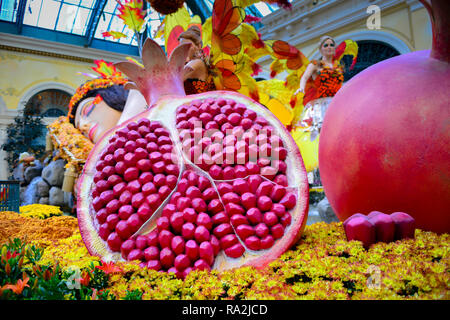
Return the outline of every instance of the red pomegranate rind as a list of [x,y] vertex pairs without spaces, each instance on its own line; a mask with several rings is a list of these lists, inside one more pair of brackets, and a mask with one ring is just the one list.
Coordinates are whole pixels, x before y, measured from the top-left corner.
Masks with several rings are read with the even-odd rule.
[[[120,126],[118,131],[129,123],[149,119],[160,122],[170,132],[180,164],[180,176],[175,187],[166,199],[167,203],[157,202],[160,206],[134,236],[124,240],[122,252],[112,253],[98,234],[102,232],[95,223],[97,218],[93,215],[92,198],[84,197],[93,184],[94,176],[84,174],[79,183],[79,199],[78,212],[81,233],[91,253],[112,259],[140,259],[144,267],[174,272],[181,277],[193,269],[226,269],[246,265],[262,267],[280,255],[298,240],[306,223],[308,200],[308,186],[304,167],[296,144],[280,122],[264,107],[239,94],[227,92],[216,92],[213,97],[203,94],[181,98],[167,97],[160,100],[158,104]],[[239,158],[245,163],[220,163],[201,156],[205,147],[209,145],[208,137],[201,137],[192,144],[186,140],[180,124],[187,120],[186,110],[179,112],[185,106],[206,104],[210,107],[218,102],[224,106],[234,104],[236,110],[223,110],[228,116],[225,128],[233,131],[241,140],[224,136],[227,146],[239,151],[248,151],[249,144],[244,143],[248,136],[242,128],[258,130],[267,129],[269,137],[265,143],[260,141],[264,137],[256,135],[258,151],[263,152],[263,157],[251,160],[248,154]],[[112,150],[106,137],[93,149],[84,172],[94,172],[103,149]],[[216,127],[206,112],[199,116],[190,114],[192,135],[206,133],[192,125],[195,118],[202,121],[202,126]],[[215,163],[222,169],[232,168],[234,174],[215,176],[210,169]],[[203,178],[195,185],[185,182],[186,171]],[[200,147],[200,156],[191,157],[192,149],[194,145]],[[129,218],[127,208],[121,208],[120,216]],[[100,220],[104,219],[102,208],[95,202],[100,215]],[[151,244],[146,249],[142,235],[146,236]],[[254,122],[243,121],[247,116],[253,118]],[[116,251],[118,245],[113,241],[109,241]],[[282,148],[280,152],[271,152],[278,147]],[[129,181],[128,189],[136,187]],[[112,137],[115,132],[108,132],[106,136]],[[189,163],[185,170],[183,162]],[[100,183],[99,191],[105,187]],[[175,211],[181,208],[185,212]],[[131,179],[135,177],[131,171]]]

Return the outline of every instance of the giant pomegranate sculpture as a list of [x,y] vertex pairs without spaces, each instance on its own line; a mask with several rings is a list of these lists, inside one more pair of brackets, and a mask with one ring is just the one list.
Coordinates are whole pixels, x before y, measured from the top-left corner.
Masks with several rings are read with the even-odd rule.
[[383,61],[363,71],[348,82],[333,99],[324,120],[319,146],[319,167],[326,196],[338,217],[343,221],[355,212],[368,213],[374,210],[390,213],[397,211],[407,212],[414,217],[418,228],[439,233],[450,232],[450,51],[448,35],[450,30],[449,20],[450,0],[434,0],[430,2],[421,1],[429,11],[433,28],[433,50],[406,54]]
[[[189,45],[178,46],[173,52],[169,61],[158,44],[149,39],[144,44],[142,57],[145,68],[129,62],[118,63],[117,67],[127,75],[143,93],[150,107],[107,132],[91,152],[78,185],[78,198],[77,211],[82,237],[91,254],[97,255],[106,260],[139,260],[142,267],[171,272],[182,278],[193,269],[225,269],[244,265],[263,266],[280,255],[299,239],[306,222],[308,206],[308,186],[305,169],[297,146],[284,127],[271,112],[247,97],[234,92],[216,91],[185,97],[182,80],[182,73]],[[136,114],[131,110],[124,110],[124,114]],[[142,106],[130,106],[134,109],[143,109]]]

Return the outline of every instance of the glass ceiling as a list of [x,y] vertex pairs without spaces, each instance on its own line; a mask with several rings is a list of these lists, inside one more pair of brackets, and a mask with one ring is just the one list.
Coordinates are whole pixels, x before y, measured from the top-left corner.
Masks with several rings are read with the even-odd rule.
[[[135,54],[137,43],[135,36],[122,22],[118,17],[118,2],[114,0],[0,0],[0,32],[6,32],[20,34],[28,36],[86,46],[128,54]],[[197,14],[204,20],[211,15],[214,0],[187,0],[185,4],[192,15]],[[261,1],[247,8],[247,14],[262,17],[278,9],[278,7],[267,4]],[[150,38],[161,23],[164,16],[156,12],[148,6],[148,18],[146,34]],[[106,31],[117,31],[126,34],[127,38],[115,39],[108,37],[103,37],[102,33]]]

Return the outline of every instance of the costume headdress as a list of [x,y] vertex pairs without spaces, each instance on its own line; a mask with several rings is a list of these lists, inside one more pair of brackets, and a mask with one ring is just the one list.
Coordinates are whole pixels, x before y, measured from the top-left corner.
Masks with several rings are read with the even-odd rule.
[[93,77],[94,79],[88,81],[79,87],[77,89],[75,93],[70,100],[68,108],[69,108],[68,115],[69,118],[73,117],[73,109],[90,91],[102,88],[107,88],[116,85],[125,85],[128,81],[122,74],[121,72],[116,70],[115,66],[111,63],[108,63],[103,60],[95,60],[96,67],[91,68],[101,76],[97,77],[91,74],[81,73],[90,77]]

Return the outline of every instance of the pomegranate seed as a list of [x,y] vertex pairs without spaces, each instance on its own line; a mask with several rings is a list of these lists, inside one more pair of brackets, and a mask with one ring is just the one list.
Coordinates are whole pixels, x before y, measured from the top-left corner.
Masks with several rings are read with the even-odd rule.
[[254,193],[247,192],[241,195],[241,202],[245,209],[246,208],[248,210],[255,207],[256,206],[257,198]]
[[129,182],[134,180],[138,179],[139,175],[139,169],[138,169],[135,167],[129,167],[131,168],[127,168],[124,173],[124,177],[125,181]]
[[180,255],[177,255],[174,261],[174,265],[175,267],[178,271],[182,271],[187,268],[190,264],[190,261],[187,255],[183,254],[178,254]]
[[199,226],[203,226],[207,229],[210,230],[212,227],[212,222],[211,217],[207,214],[203,212],[202,212],[200,213],[199,213],[196,220],[196,224]]
[[245,211],[241,206],[234,203],[229,203],[225,205],[225,210],[229,216],[230,217],[231,217],[236,214],[244,214]]
[[199,270],[210,270],[210,267],[207,262],[202,259],[198,259],[194,264],[194,269]]
[[147,196],[146,200],[151,209],[155,210],[160,206],[162,202],[160,197],[159,194],[149,194],[151,195]]
[[116,251],[116,252],[120,251],[121,246],[122,242],[121,238],[119,236],[116,232],[111,232],[113,233],[110,233],[107,239],[107,241],[108,245],[112,251]]
[[106,241],[111,232],[109,228],[107,223],[104,223],[100,225],[99,230],[99,235],[102,239]]
[[170,247],[173,236],[173,235],[170,231],[166,230],[161,230],[158,236],[159,243],[162,249],[163,248]]
[[259,238],[255,236],[248,236],[250,237],[246,238],[244,242],[247,248],[248,248],[251,250],[260,250],[261,248],[261,243]]
[[233,215],[230,219],[231,224],[235,227],[236,227],[243,224],[248,224],[249,222],[247,218],[243,215],[241,214],[235,214],[237,215]]
[[127,221],[123,220],[119,220],[115,228],[115,230],[119,236],[123,239],[127,239],[132,235],[132,231]]
[[184,213],[179,212],[175,212],[170,218],[170,224],[172,228],[176,233],[181,232],[181,229],[184,223],[183,214]]
[[262,223],[260,223],[255,226],[255,233],[258,237],[263,238],[269,234],[269,229],[266,224]]
[[126,259],[128,255],[135,247],[135,241],[129,239],[125,241],[122,244],[120,250],[123,258],[124,257]]
[[268,181],[263,181],[258,187],[256,191],[256,195],[258,198],[263,196],[267,196],[271,194],[274,184]]
[[108,177],[107,181],[110,186],[113,186],[123,181],[121,177],[115,174]]
[[185,252],[191,261],[195,261],[199,256],[199,248],[197,242],[193,240],[188,240],[185,245]]
[[273,201],[278,202],[281,200],[286,193],[286,188],[284,187],[279,185],[275,185],[272,190],[270,196],[273,200]]
[[159,231],[166,230],[168,230],[170,226],[170,222],[168,217],[164,216],[163,216],[157,219],[157,227]]
[[169,218],[175,211],[176,213],[176,206],[173,204],[168,203],[163,209],[162,212],[162,216],[168,217]]
[[136,237],[135,245],[136,243],[136,248],[143,250],[143,249],[147,248],[147,237],[140,235]]
[[147,241],[149,246],[157,246],[158,244],[158,235],[159,235],[157,230],[154,230],[148,234],[147,235]]
[[213,214],[215,214],[223,210],[224,209],[221,202],[217,199],[214,199],[210,201],[208,205],[208,211],[209,211]]
[[118,215],[120,219],[125,220],[129,218],[134,212],[134,210],[132,206],[130,205],[126,205],[119,208]]
[[147,268],[150,269],[157,271],[159,271],[162,267],[162,266],[159,260],[151,260],[147,262]]
[[225,254],[230,257],[233,258],[238,258],[242,256],[245,251],[245,248],[239,243],[237,243],[224,250]]
[[166,176],[163,174],[159,173],[154,176],[153,184],[154,183],[156,187],[160,187],[166,184]]
[[238,243],[238,239],[235,234],[230,234],[226,235],[220,239],[220,245],[222,249],[226,249],[237,243]]
[[220,239],[221,238],[224,236],[233,232],[233,230],[232,226],[228,223],[223,223],[214,228],[213,233],[214,235]]
[[249,225],[243,224],[236,227],[236,232],[239,237],[244,240],[250,236],[255,234],[255,232],[254,228]]
[[182,211],[187,208],[191,206],[191,199],[190,199],[186,197],[181,197],[177,200],[177,204],[176,206],[178,211]]
[[201,198],[196,198],[192,200],[191,204],[194,209],[198,212],[202,212],[206,211],[208,207],[207,206],[206,202]]
[[171,243],[171,247],[173,251],[176,255],[178,255],[184,252],[185,248],[185,243],[184,239],[180,236],[175,236],[174,238],[173,236]]
[[229,193],[224,194],[222,198],[222,200],[225,204],[230,203],[240,204],[241,200],[237,193],[231,192],[227,192]]
[[262,211],[265,212],[271,209],[272,205],[272,200],[267,196],[262,196],[258,198],[257,203],[258,208]]
[[292,218],[290,214],[291,213],[285,213],[280,219],[280,221],[283,227],[286,228],[289,224],[290,226],[291,220],[292,222]]
[[127,222],[132,233],[135,233],[141,227],[142,223],[142,222],[140,219],[139,215],[135,214],[132,214],[127,220]]
[[279,203],[285,206],[286,209],[289,210],[295,207],[296,203],[296,196],[292,193],[289,192],[281,199]]
[[152,212],[148,204],[144,203],[137,209],[137,214],[138,214],[142,221],[147,221],[151,216]]
[[175,259],[174,253],[167,247],[164,247],[160,252],[160,260],[162,267],[167,268],[169,268],[174,265],[173,264]]
[[270,229],[272,235],[274,239],[278,239],[282,237],[284,233],[284,228],[281,223],[276,223],[278,224],[273,225]]
[[212,217],[212,222],[214,226],[216,226],[222,223],[228,223],[229,221],[228,215],[223,211],[216,214]]
[[250,188],[250,192],[254,193],[255,194],[257,189],[261,183],[262,182],[262,178],[258,175],[251,175],[248,179],[249,186]]
[[194,234],[195,240],[199,243],[203,242],[204,241],[208,241],[210,238],[210,234],[208,230],[205,226],[201,225],[195,228]]
[[186,222],[182,227],[182,228],[181,232],[184,239],[193,239],[194,237],[195,229],[196,229],[193,223],[189,222]]
[[261,249],[267,249],[272,247],[274,243],[274,237],[273,239],[272,235],[267,235],[266,237],[262,238],[260,242],[261,244]]
[[142,190],[143,194],[147,196],[152,194],[156,193],[157,190],[155,186],[152,182],[148,182],[142,186]]
[[113,199],[106,205],[106,209],[109,214],[116,213],[118,210],[120,206],[120,204],[119,200],[115,199]]
[[186,222],[190,222],[192,223],[196,222],[197,218],[197,214],[195,210],[192,208],[187,208],[183,210],[183,218]]
[[172,190],[166,185],[164,185],[160,187],[158,191],[159,195],[160,195],[161,199],[164,199],[168,197]]
[[263,216],[260,210],[256,208],[252,208],[248,210],[246,216],[248,220],[251,224],[255,225],[259,223],[263,220]]
[[142,250],[138,249],[133,249],[129,254],[127,258],[128,261],[137,260],[141,260],[143,257],[144,256]]
[[138,180],[134,180],[130,182],[129,181],[127,188],[127,190],[134,194],[141,191],[141,185],[139,181]]
[[106,222],[106,217],[107,219],[108,214],[106,210],[106,208],[101,208],[96,214],[96,218],[99,223],[102,224]]
[[282,217],[286,212],[285,208],[282,204],[276,203],[275,202],[272,206],[271,211],[275,213],[278,217]]
[[107,191],[103,191],[100,195],[101,202],[108,203],[114,199],[114,192],[110,190],[105,190]]
[[202,194],[202,198],[207,201],[218,198],[217,197],[217,195],[215,189],[212,187],[205,189]]
[[263,217],[263,221],[266,225],[270,227],[278,223],[278,218],[276,214],[273,212],[269,211],[265,213],[264,213]]
[[211,266],[213,264],[214,260],[214,251],[213,247],[209,241],[204,241],[200,243],[199,248],[199,254],[200,258],[204,260],[206,262]]

